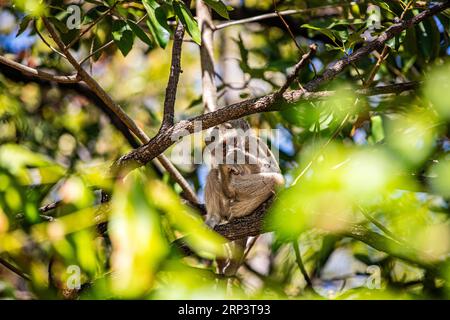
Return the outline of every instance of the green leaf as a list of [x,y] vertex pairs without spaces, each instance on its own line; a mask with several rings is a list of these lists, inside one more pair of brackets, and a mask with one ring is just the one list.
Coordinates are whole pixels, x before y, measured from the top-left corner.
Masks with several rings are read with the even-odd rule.
[[156,12],[160,5],[154,0],[142,0],[143,3],[148,15],[147,24],[153,37],[158,44],[162,48],[166,47],[170,37],[170,33],[164,26],[160,21],[160,17],[157,18]]
[[32,17],[30,16],[25,16],[22,20],[19,27],[18,33],[16,34],[16,38],[17,37],[24,32],[27,28],[29,24],[32,19]]
[[66,24],[54,17],[48,17],[48,21],[49,20],[51,21],[53,25],[55,25],[58,30],[63,33],[68,33],[69,31],[69,30],[66,25]]
[[168,24],[167,21],[168,18],[175,17],[172,6],[169,7],[167,4],[164,4],[159,7],[155,9],[155,14],[156,18],[160,25],[171,33],[172,33],[171,29]]
[[198,24],[192,15],[192,14],[185,4],[181,2],[175,1],[173,4],[173,6],[175,13],[185,27],[187,31],[191,37],[196,43],[200,45],[201,43],[201,38],[200,31],[198,25]]
[[242,62],[247,65],[248,63],[249,52],[248,51],[245,47],[241,34],[239,34],[238,39],[235,40],[239,48],[241,59]]
[[346,47],[349,48],[353,49],[356,44],[363,42],[363,38],[361,36],[364,31],[364,28],[362,28],[358,31],[356,31],[349,35],[349,36],[346,43]]
[[112,33],[113,39],[117,46],[125,57],[131,50],[133,45],[134,39],[134,34],[129,26],[125,21],[121,20],[114,20],[112,27]]
[[229,19],[228,9],[226,5],[220,0],[204,0],[205,3],[209,6],[216,12],[221,16],[225,18],[225,19]]
[[151,39],[150,38],[140,26],[133,21],[131,20],[129,20],[127,21],[128,25],[136,36],[145,43],[151,48],[153,48],[153,43]]
[[[62,167],[53,162],[53,161],[42,155],[34,152],[22,146],[14,144],[5,144],[0,147],[0,168],[6,169],[17,177],[21,184],[28,185],[33,183],[33,177],[39,176],[42,184],[53,183],[60,179],[64,175],[65,171]],[[32,175],[28,169],[35,168],[34,175]],[[10,160],[14,158],[14,162]]]
[[304,24],[300,27],[304,28],[308,28],[309,29],[318,31],[322,33],[335,42],[336,38],[334,34],[331,30],[324,28],[317,27],[309,24]]

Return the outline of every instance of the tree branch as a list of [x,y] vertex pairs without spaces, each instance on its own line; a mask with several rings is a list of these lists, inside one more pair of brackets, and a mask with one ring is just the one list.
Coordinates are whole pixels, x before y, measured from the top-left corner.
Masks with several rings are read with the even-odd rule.
[[276,95],[280,96],[280,98],[283,94],[289,87],[297,78],[300,71],[311,58],[315,53],[317,49],[317,45],[315,44],[311,44],[310,47],[310,51],[309,51],[302,56],[300,61],[294,66],[294,69],[292,73],[288,76],[286,81],[284,85],[277,91]]
[[164,105],[164,112],[162,125],[160,131],[163,131],[174,124],[174,109],[179,79],[181,72],[181,57],[182,47],[185,30],[183,24],[180,22],[178,22],[174,35],[173,45],[172,52],[172,61],[171,65],[169,78],[168,83],[166,89]]
[[337,61],[325,71],[322,75],[317,77],[306,84],[303,89],[285,92],[280,99],[276,94],[271,94],[258,98],[246,100],[226,107],[220,108],[215,111],[199,116],[195,117],[190,120],[180,122],[155,136],[149,143],[119,158],[112,166],[112,172],[118,172],[125,170],[130,170],[142,166],[161,153],[174,143],[173,136],[182,137],[194,132],[195,124],[201,122],[203,130],[207,129],[233,119],[237,119],[251,114],[277,110],[294,105],[298,102],[305,99],[309,93],[314,91],[324,84],[332,80],[338,75],[348,66],[356,62],[375,50],[383,47],[386,42],[410,27],[421,22],[430,17],[450,7],[450,1],[437,4],[408,20],[400,21],[390,27],[375,40],[366,44],[366,46],[362,47],[351,54]]
[[[364,243],[377,250],[388,254],[391,256],[418,266],[425,269],[435,271],[448,260],[432,260],[428,254],[384,236],[367,228],[366,226],[359,224],[349,224],[345,231],[336,232],[334,235],[348,237]],[[218,233],[230,241],[238,240],[251,236],[257,236],[264,233],[276,231],[272,229],[270,225],[265,224],[264,220],[266,213],[274,201],[274,196],[258,207],[251,215],[235,219],[225,224],[215,226],[214,231]],[[183,254],[188,255],[192,254],[191,249],[184,243],[184,239],[180,238],[173,243]]]
[[362,47],[351,54],[339,60],[330,67],[320,76],[309,82],[305,87],[305,91],[314,91],[322,84],[334,78],[344,70],[349,65],[356,62],[366,56],[373,51],[382,48],[386,42],[393,38],[405,30],[450,7],[450,1],[446,1],[435,5],[428,9],[423,11],[409,20],[401,20],[390,27],[376,39],[366,44],[366,46]]
[[[377,250],[384,252],[392,256],[427,269],[435,269],[441,261],[431,262],[426,259],[427,255],[413,248],[403,246],[399,243],[371,230],[364,226],[359,224],[351,224],[344,232],[336,233],[339,235],[349,237],[362,242]],[[264,225],[264,215],[272,201],[265,203],[251,215],[241,218],[236,219],[226,224],[216,226],[214,230],[226,238],[231,241],[240,239],[247,236],[255,236],[265,232],[275,231]]]
[[47,80],[59,83],[77,83],[81,81],[81,78],[77,75],[68,75],[70,76],[62,75],[64,76],[58,75],[54,75],[54,74],[32,68],[16,62],[12,60],[6,58],[0,55],[0,64],[6,65],[20,72],[25,75],[37,77],[41,79]]
[[0,258],[0,265],[2,265],[9,270],[19,276],[25,280],[30,281],[30,277],[19,269],[4,259],[2,258]]
[[53,40],[64,54],[69,62],[74,68],[82,79],[104,102],[109,108],[121,118],[135,135],[142,141],[148,140],[147,135],[137,125],[111,97],[104,90],[88,73],[78,63],[74,56],[70,53],[69,49],[66,49],[65,45],[59,37],[56,31],[49,21],[45,18],[43,18],[44,24],[51,36]]
[[[337,93],[333,91],[305,92],[302,90],[288,91],[283,94],[283,104],[275,107],[271,106],[275,99],[275,94],[240,102],[194,118],[190,120],[182,121],[167,129],[164,134],[159,134],[152,139],[148,144],[132,151],[116,160],[111,167],[112,172],[126,172],[142,166],[155,157],[177,142],[173,137],[182,137],[194,133],[195,123],[200,123],[203,130],[210,128],[231,120],[240,118],[251,114],[279,110],[292,106],[296,106],[299,101],[312,101],[331,97]],[[360,89],[356,91],[356,95],[363,95],[368,96],[393,93],[399,93],[412,90],[418,87],[419,82],[406,82],[408,83],[397,84],[371,88],[372,89]]]
[[[105,104],[87,85],[81,82],[74,83],[56,82],[57,87],[61,90],[72,91],[88,99],[92,104],[100,109],[109,119],[111,123],[117,130],[121,132],[124,137],[129,143],[131,147],[136,148],[141,146],[134,136],[120,118],[113,112]],[[8,79],[17,83],[29,83],[31,82],[36,83],[42,87],[50,87],[54,86],[55,82],[51,80],[43,79],[34,74],[19,73],[15,69],[0,61],[0,73],[4,75]]]
[[[53,27],[45,17],[43,19],[44,24],[57,45],[78,73],[81,78],[90,88],[108,107],[112,111],[117,115],[138,138],[143,144],[148,143],[150,139],[145,133],[124,111],[106,92],[83,68],[65,46]],[[171,175],[174,180],[178,183],[185,193],[185,197],[190,201],[196,204],[199,203],[197,196],[188,183],[178,171],[161,152],[157,155],[158,159],[164,167]]]

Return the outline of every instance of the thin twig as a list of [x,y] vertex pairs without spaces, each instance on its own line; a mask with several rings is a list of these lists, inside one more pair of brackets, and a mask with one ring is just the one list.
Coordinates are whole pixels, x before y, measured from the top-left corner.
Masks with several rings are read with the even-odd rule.
[[326,9],[333,9],[347,4],[338,4],[336,5],[330,5],[318,7],[303,9],[293,9],[276,12],[263,14],[256,16],[227,22],[220,24],[215,27],[215,30],[220,30],[232,26],[241,24],[245,24],[273,18],[280,16],[286,16],[299,14],[304,13],[309,13],[317,10]]
[[[298,49],[302,55],[306,53],[304,51],[298,43],[295,36],[292,31],[288,23],[278,11],[276,1],[278,0],[272,0],[275,11],[275,12],[282,22],[287,30],[291,38],[295,45]],[[314,63],[310,62],[310,64],[313,70],[315,76],[317,76],[317,71],[315,66]],[[314,51],[318,48],[316,47]]]
[[113,44],[114,44],[114,40],[110,40],[110,41],[93,51],[87,56],[84,59],[79,62],[80,65],[82,65],[86,62],[92,57],[98,53],[104,50],[109,47]]
[[293,41],[295,45],[301,53],[301,54],[305,54],[304,50],[301,47],[297,42],[297,41],[289,25],[283,17],[278,11],[277,7],[276,0],[272,0],[273,5],[274,7],[275,13],[280,19],[284,25],[289,34]]
[[[398,237],[375,218],[363,208],[361,206],[357,206],[361,212],[366,218],[368,220],[384,233],[387,236],[398,243],[410,249],[412,248],[405,241]],[[430,258],[428,255],[425,257]]]
[[66,59],[66,56],[61,52],[52,46],[45,38],[38,29],[36,19],[34,22],[34,27],[37,34],[43,43],[50,49],[54,52],[59,55],[65,59]]
[[300,60],[294,67],[294,69],[292,73],[288,76],[286,81],[284,85],[277,91],[276,95],[281,96],[282,96],[284,92],[285,92],[298,76],[299,73],[306,63],[310,63],[309,62],[311,58],[315,53],[317,49],[317,45],[316,44],[312,44],[309,46],[310,50],[306,53],[304,53]]
[[[317,159],[321,156],[324,151],[328,146],[339,134],[345,125],[350,116],[351,115],[347,113],[343,119],[340,124],[333,133],[331,137],[324,143],[305,167],[292,183],[291,186],[295,186],[298,182],[308,170]],[[358,101],[358,98],[355,100]]]
[[389,47],[386,45],[385,45],[382,51],[382,52],[378,58],[376,63],[372,69],[367,80],[365,81],[364,88],[366,88],[370,87],[380,67],[387,57],[389,53]]
[[297,264],[307,284],[307,287],[311,287],[311,289],[313,285],[311,280],[307,272],[302,260],[301,253],[299,247],[298,241],[297,240],[293,240],[292,243],[295,253],[296,259]]
[[30,281],[30,277],[22,271],[4,259],[2,258],[0,258],[0,264],[2,265],[25,280]]
[[56,75],[40,70],[32,68],[1,56],[0,57],[0,63],[11,67],[19,71],[23,74],[31,76],[35,76],[39,78],[59,83],[77,83],[81,81],[80,77],[77,74],[73,75]]
[[53,210],[59,207],[62,203],[62,201],[55,201],[57,202],[50,203],[39,208],[39,210],[41,213],[45,213],[49,211]]
[[413,4],[415,0],[410,0],[408,4],[407,4],[400,17],[400,21],[401,20],[405,17],[404,16],[409,9],[412,4]]
[[246,259],[252,248],[253,248],[256,243],[256,242],[259,237],[259,235],[254,237],[253,236],[250,240],[250,242],[247,246],[243,256],[241,260],[243,264],[244,261],[245,262]]

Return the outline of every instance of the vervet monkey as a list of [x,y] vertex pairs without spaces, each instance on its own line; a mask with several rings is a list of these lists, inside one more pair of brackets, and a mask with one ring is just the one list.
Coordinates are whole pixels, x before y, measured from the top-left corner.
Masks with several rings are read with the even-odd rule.
[[[205,189],[205,204],[207,212],[206,223],[212,227],[219,223],[248,215],[252,213],[263,203],[274,194],[276,185],[284,185],[284,180],[275,157],[266,144],[251,132],[248,123],[244,120],[239,119],[230,121],[216,128],[212,135],[217,139],[206,147],[211,151],[211,169],[207,177]],[[231,267],[231,258],[224,272],[225,274],[234,273],[241,261]],[[237,244],[245,248],[247,239],[243,239]]]

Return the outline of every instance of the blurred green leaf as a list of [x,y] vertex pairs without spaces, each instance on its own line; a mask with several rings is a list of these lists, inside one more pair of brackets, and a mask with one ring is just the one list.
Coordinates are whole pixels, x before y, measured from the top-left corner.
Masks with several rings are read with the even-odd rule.
[[153,181],[148,189],[149,193],[149,197],[157,207],[165,211],[168,216],[170,223],[177,229],[182,232],[185,240],[197,253],[211,257],[211,255],[220,257],[225,256],[224,245],[227,242],[222,237],[210,229],[204,224],[203,219],[190,210],[189,208],[181,204],[176,195],[162,183],[157,181]]
[[448,63],[442,66],[436,66],[426,77],[426,82],[424,87],[425,97],[431,101],[441,117],[445,119],[450,119],[450,64]]
[[371,117],[372,131],[372,136],[374,140],[375,143],[377,143],[383,140],[384,138],[384,132],[382,118],[379,116],[373,116]]
[[115,277],[110,280],[113,292],[122,297],[134,298],[140,297],[153,287],[156,273],[162,260],[168,252],[167,242],[162,233],[159,216],[156,210],[149,202],[145,191],[148,187],[145,178],[136,173],[132,173],[127,178],[127,182],[117,184],[112,203],[112,212],[110,217],[109,230],[113,246],[112,265],[115,271]]
[[450,161],[448,156],[441,159],[431,167],[428,174],[429,180],[434,191],[446,198],[450,198]]

